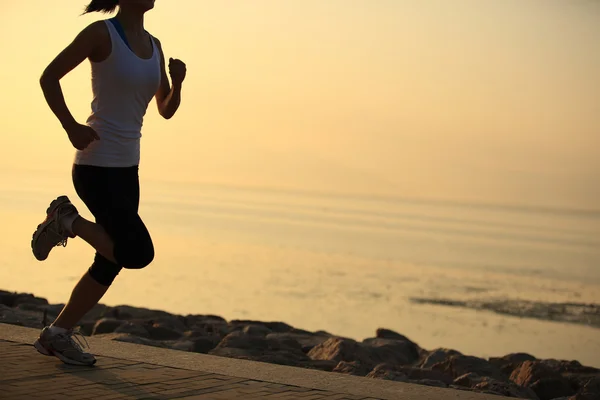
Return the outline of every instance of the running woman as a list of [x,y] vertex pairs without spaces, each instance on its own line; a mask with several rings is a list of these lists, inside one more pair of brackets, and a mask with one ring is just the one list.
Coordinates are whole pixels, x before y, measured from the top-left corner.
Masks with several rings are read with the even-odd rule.
[[[140,193],[138,171],[140,156],[140,142],[143,119],[152,98],[156,98],[159,114],[169,120],[180,106],[182,85],[186,75],[186,66],[182,61],[170,58],[168,66],[171,84],[167,76],[164,56],[160,41],[144,29],[144,14],[154,8],[155,0],[91,0],[84,13],[99,12],[109,13],[119,10],[115,17],[94,22],[81,31],[76,37],[47,67],[43,73],[40,82],[47,103],[60,122],[76,151],[72,173],[75,191],[94,217],[95,223],[80,216],[76,208],[65,195],[52,201],[46,213],[46,219],[37,227],[32,239],[32,251],[37,260],[44,261],[55,246],[66,246],[68,238],[80,237],[96,250],[95,260],[74,288],[68,301],[55,321],[43,329],[34,346],[43,355],[55,356],[67,364],[80,365],[93,365],[96,361],[94,356],[84,351],[83,346],[73,329],[80,320],[104,295],[121,269],[141,269],[153,262],[154,250],[152,239],[138,212]],[[59,80],[85,60],[89,59],[92,71],[92,112],[85,124],[78,123],[67,108]]]

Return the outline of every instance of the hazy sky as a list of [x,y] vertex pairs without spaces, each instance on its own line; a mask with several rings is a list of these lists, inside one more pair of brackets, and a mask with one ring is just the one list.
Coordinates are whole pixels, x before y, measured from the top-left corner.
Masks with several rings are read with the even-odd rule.
[[[401,196],[598,208],[600,204],[600,1],[518,0],[234,0],[157,0],[155,10],[148,14],[147,29],[161,40],[167,57],[181,57],[189,66],[180,113],[170,121],[160,120],[153,102],[147,115],[142,144],[142,175],[144,179],[180,180]],[[46,65],[84,26],[103,15],[79,16],[86,1],[64,0],[50,3],[46,0],[0,1],[0,78],[2,85],[0,130],[3,134],[0,167],[5,175],[40,169],[67,177],[74,151],[45,103],[37,80]],[[68,104],[81,123],[89,115],[91,97],[88,62],[62,81]]]

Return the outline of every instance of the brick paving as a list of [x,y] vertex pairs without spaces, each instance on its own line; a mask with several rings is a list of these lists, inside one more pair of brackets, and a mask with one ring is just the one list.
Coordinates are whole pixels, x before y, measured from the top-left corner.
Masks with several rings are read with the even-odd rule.
[[47,357],[40,354],[30,345],[0,340],[0,399],[16,399],[20,400],[33,399],[87,399],[102,400],[125,399],[217,399],[224,400],[239,399],[360,400],[379,400],[374,398],[332,392],[233,377],[205,372],[174,368],[107,357],[99,357],[96,366],[92,367],[67,366],[54,357]]

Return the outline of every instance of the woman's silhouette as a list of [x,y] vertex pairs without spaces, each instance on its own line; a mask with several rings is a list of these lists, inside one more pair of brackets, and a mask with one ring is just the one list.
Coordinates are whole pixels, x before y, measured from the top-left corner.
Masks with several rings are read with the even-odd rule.
[[[74,288],[69,300],[53,324],[44,328],[35,344],[37,350],[46,355],[54,355],[66,363],[77,365],[92,365],[96,361],[93,355],[84,352],[78,340],[74,340],[73,326],[100,300],[122,268],[140,269],[150,264],[154,257],[154,248],[149,232],[138,214],[139,198],[139,184],[138,171],[142,122],[150,101],[155,97],[159,112],[166,120],[172,117],[180,106],[182,84],[186,74],[185,63],[171,58],[168,66],[172,87],[167,76],[161,43],[144,29],[144,14],[154,8],[155,0],[92,0],[84,12],[111,12],[119,8],[116,17],[95,22],[84,29],[46,68],[40,80],[47,103],[61,123],[76,151],[72,174],[75,190],[95,218],[95,223],[84,219],[66,196],[61,196],[51,202],[46,218],[38,227],[32,238],[32,252],[38,260],[45,260],[54,247],[66,245],[68,238],[80,237],[96,249],[95,261]],[[67,108],[60,85],[60,79],[85,60],[89,58],[92,68],[92,86],[93,92],[92,111],[85,125],[78,123]]]

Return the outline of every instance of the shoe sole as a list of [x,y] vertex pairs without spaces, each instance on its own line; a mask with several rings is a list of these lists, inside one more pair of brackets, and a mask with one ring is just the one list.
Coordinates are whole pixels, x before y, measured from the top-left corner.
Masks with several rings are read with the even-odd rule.
[[63,356],[59,353],[53,352],[45,348],[38,339],[34,344],[36,350],[43,355],[48,356],[55,356],[64,363],[69,365],[82,366],[92,366],[96,363],[96,359],[91,363],[84,363],[69,359]]
[[[45,255],[37,254],[34,250],[34,244],[46,227],[51,223],[52,223],[52,219],[47,219],[38,226],[32,237],[31,244],[32,251],[35,257],[39,261],[43,261],[47,259],[49,253]],[[59,206],[70,201],[67,196],[61,196],[56,199],[52,201],[46,212],[47,216],[54,212]]]

